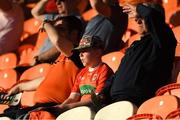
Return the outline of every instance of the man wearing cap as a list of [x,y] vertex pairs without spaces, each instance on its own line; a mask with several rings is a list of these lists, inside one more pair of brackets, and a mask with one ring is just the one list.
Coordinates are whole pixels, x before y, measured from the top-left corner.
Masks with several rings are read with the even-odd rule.
[[105,98],[110,99],[111,102],[115,102],[125,100],[131,101],[138,106],[142,104],[146,100],[154,96],[157,89],[164,85],[168,84],[171,80],[171,72],[173,65],[173,61],[175,53],[176,40],[172,31],[169,27],[165,22],[165,18],[164,14],[163,9],[160,5],[153,3],[147,3],[142,2],[134,4],[129,3],[123,7],[125,14],[126,12],[129,16],[135,20],[139,27],[139,33],[141,36],[140,40],[133,42],[131,46],[127,50],[124,57],[122,58],[121,63],[115,75],[110,78],[112,79],[107,80],[106,86],[102,93],[102,96],[105,95]]
[[91,101],[91,93],[94,92],[96,93],[94,94],[99,94],[103,88],[105,83],[106,79],[113,74],[113,71],[104,63],[102,63],[101,58],[103,54],[104,45],[102,40],[99,37],[95,36],[83,36],[78,47],[74,48],[75,52],[76,50],[80,51],[80,58],[82,62],[85,67],[77,75],[75,83],[71,91],[71,93],[69,97],[61,104],[47,109],[47,111],[49,111],[57,117],[60,113],[73,108],[80,106],[86,106],[90,105]]

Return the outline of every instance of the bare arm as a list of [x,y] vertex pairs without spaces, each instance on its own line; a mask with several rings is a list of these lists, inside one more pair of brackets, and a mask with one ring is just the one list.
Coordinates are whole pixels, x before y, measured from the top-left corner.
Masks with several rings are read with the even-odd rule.
[[24,91],[32,91],[36,90],[44,79],[44,77],[42,77],[32,80],[25,80],[18,83],[12,86],[8,91],[8,95],[14,94]]
[[89,96],[89,99],[81,101],[79,101],[80,97],[80,95],[75,93],[71,93],[68,99],[66,100],[60,105],[58,107],[63,110],[67,110],[77,107],[89,105],[91,103],[91,99]]
[[45,10],[44,9],[46,8],[44,8],[48,1],[49,0],[40,0],[35,7],[31,10],[31,15],[32,13],[33,17],[39,20],[43,21],[45,16],[43,15]]
[[68,57],[72,55],[72,52],[71,52],[74,46],[73,45],[71,41],[61,33],[57,33],[59,32],[55,29],[55,27],[49,23],[45,23],[44,25],[44,29],[45,29],[47,33],[49,38],[50,38],[51,41],[57,49],[59,51],[63,54]]
[[107,1],[109,0],[89,0],[92,8],[96,10],[97,12],[98,13],[106,16],[109,17],[111,16],[111,10],[109,6]]

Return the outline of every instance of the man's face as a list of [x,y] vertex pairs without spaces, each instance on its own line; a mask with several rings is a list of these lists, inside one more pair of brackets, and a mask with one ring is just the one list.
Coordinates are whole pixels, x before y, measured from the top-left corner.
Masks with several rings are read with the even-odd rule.
[[67,7],[66,0],[56,0],[56,4],[58,11],[59,15],[60,13],[62,17],[63,16],[67,15]]
[[137,23],[138,27],[138,33],[142,35],[146,33],[147,33],[147,29],[145,23],[143,19],[139,17],[135,17],[137,18],[134,18],[136,23]]

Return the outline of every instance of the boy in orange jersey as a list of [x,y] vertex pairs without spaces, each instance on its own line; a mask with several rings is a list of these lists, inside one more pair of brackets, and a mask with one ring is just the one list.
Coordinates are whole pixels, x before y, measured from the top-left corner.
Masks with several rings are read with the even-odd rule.
[[[50,108],[45,109],[45,110],[50,112],[51,113],[56,117],[61,113],[65,111],[76,107],[83,106],[87,106],[91,105],[92,102],[91,97],[91,93],[94,92],[96,93],[94,94],[99,94],[103,88],[105,83],[106,79],[114,73],[112,71],[106,64],[102,63],[101,58],[103,54],[104,45],[100,38],[96,36],[83,36],[83,37],[80,42],[79,46],[74,49],[80,51],[80,58],[82,62],[85,67],[79,72],[76,78],[76,80],[71,92],[70,96],[61,104]],[[30,118],[32,118],[36,115],[33,114],[36,112],[33,112],[30,116]]]

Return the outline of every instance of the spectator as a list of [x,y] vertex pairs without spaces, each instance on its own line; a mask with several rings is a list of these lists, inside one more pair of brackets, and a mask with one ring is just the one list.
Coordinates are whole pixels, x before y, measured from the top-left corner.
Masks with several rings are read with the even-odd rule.
[[138,106],[143,102],[148,99],[154,96],[157,89],[171,81],[171,72],[173,65],[174,56],[175,54],[176,40],[172,31],[169,27],[165,22],[165,17],[163,8],[160,5],[152,3],[143,3],[136,4],[128,4],[123,7],[125,13],[126,13],[132,18],[136,21],[139,26],[139,34],[141,34],[140,41],[133,42],[131,46],[127,50],[115,75],[108,79],[105,88],[101,94],[101,97],[104,96],[104,99],[108,99],[112,102],[122,101],[123,100],[127,100],[132,102]]
[[8,95],[9,95],[24,91],[31,91],[36,90],[34,98],[36,105],[32,107],[30,107],[23,109],[18,110],[16,115],[8,116],[15,119],[19,116],[31,110],[41,106],[45,106],[63,103],[65,99],[66,100],[70,93],[75,80],[76,75],[80,68],[83,66],[79,58],[79,52],[77,51],[71,52],[71,51],[75,45],[78,45],[78,41],[80,40],[80,35],[82,30],[82,26],[81,21],[77,18],[73,16],[65,16],[67,17],[62,17],[57,20],[56,24],[58,24],[56,28],[52,25],[49,23],[44,23],[44,28],[53,44],[54,44],[61,53],[61,54],[58,58],[55,64],[53,64],[51,69],[50,70],[50,71],[45,78],[43,77],[28,81],[22,82],[20,82],[16,84],[8,91]]
[[[62,104],[55,106],[51,108],[47,108],[47,111],[50,111],[56,118],[63,110],[63,112],[69,109],[70,109],[81,106],[89,106],[91,103],[91,93],[95,91],[95,94],[99,94],[104,86],[106,78],[107,79],[113,73],[112,71],[106,64],[102,63],[101,58],[103,54],[103,51],[104,47],[103,42],[99,37],[95,36],[84,36],[81,40],[79,46],[74,49],[80,51],[80,58],[82,62],[85,67],[79,72],[76,78],[76,81],[73,87],[70,95]],[[33,116],[31,114],[30,116],[34,118],[34,112],[33,113],[32,112]],[[37,115],[39,114],[35,115],[35,116],[39,116]]]
[[23,31],[23,24],[24,20],[23,13],[22,9],[18,6],[19,5],[11,2],[13,1],[7,0],[0,0],[0,47],[0,55],[9,52],[15,52],[17,49],[20,43],[20,38]]
[[91,19],[89,23],[88,23],[84,33],[84,35],[95,35],[100,37],[105,43],[105,53],[106,53],[119,50],[123,47],[123,42],[121,39],[127,28],[128,18],[127,14],[123,13],[122,7],[120,7],[118,1],[116,0],[89,0],[92,7],[98,14],[98,15]]
[[[53,21],[57,19],[59,17],[71,15],[73,15],[81,19],[81,17],[78,9],[77,6],[79,4],[80,0],[55,0],[58,11],[58,14],[54,13],[45,14],[45,6],[48,2],[50,0],[40,0],[37,4],[32,10],[31,12],[33,16],[37,19],[41,21]],[[55,57],[59,55],[59,51],[57,50],[55,46],[53,46],[53,45],[49,39],[50,38],[47,38],[44,43],[40,49],[38,54],[35,58],[39,61],[45,62],[48,61],[48,62],[54,60],[54,56]]]

